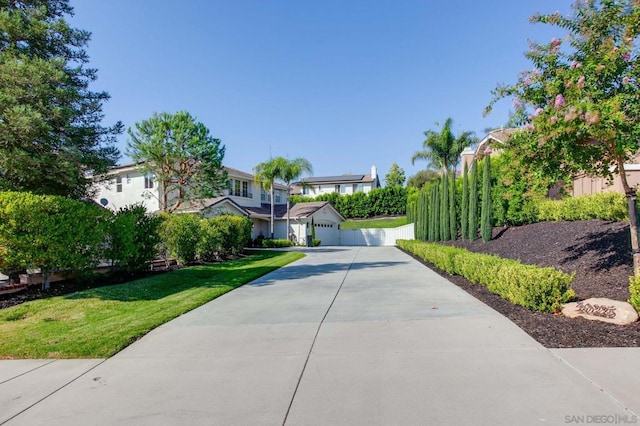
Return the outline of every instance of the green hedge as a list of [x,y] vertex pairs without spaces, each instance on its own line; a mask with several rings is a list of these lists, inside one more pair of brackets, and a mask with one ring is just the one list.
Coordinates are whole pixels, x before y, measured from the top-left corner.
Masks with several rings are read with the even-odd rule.
[[558,201],[548,200],[543,200],[536,202],[537,215],[537,221],[573,221],[595,219],[599,219],[616,221],[620,221],[628,219],[628,211],[627,200],[623,194],[615,192],[607,192],[590,195],[574,197],[568,197]]
[[293,242],[289,240],[285,239],[261,239],[258,247],[269,248],[278,248],[289,247],[293,246]]
[[472,253],[464,249],[416,241],[398,240],[397,244],[403,249],[416,255],[449,273],[462,276],[474,283],[483,285],[490,291],[506,299],[515,304],[534,310],[546,312],[555,312],[561,309],[562,304],[576,296],[570,285],[574,277],[552,268],[543,268],[532,265],[525,265],[515,260],[505,259],[491,255]]
[[630,288],[629,286],[631,296],[628,302],[640,313],[640,277],[630,277]]

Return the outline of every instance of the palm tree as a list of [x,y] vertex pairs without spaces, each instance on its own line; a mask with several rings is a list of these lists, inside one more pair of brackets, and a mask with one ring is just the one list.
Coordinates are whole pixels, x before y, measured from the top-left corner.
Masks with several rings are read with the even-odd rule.
[[286,198],[287,208],[287,215],[286,222],[287,238],[289,238],[290,210],[290,201],[289,203],[291,186],[292,182],[299,179],[304,172],[311,174],[313,172],[311,163],[307,160],[303,158],[296,158],[290,161],[282,158],[282,163],[280,169],[280,174],[279,178],[284,182],[287,188],[287,194]]
[[266,190],[270,190],[270,235],[273,240],[274,236],[274,188],[275,180],[281,176],[281,168],[283,164],[282,160],[286,160],[281,157],[271,158],[269,161],[259,163],[254,169],[254,181],[256,185],[259,185]]
[[417,160],[423,160],[427,161],[429,166],[437,168],[444,172],[450,169],[456,170],[460,155],[466,146],[470,146],[478,141],[473,132],[466,131],[462,133],[456,138],[451,131],[453,120],[448,117],[439,133],[433,130],[428,130],[423,133],[427,137],[423,143],[424,150],[415,152],[412,157],[412,165]]

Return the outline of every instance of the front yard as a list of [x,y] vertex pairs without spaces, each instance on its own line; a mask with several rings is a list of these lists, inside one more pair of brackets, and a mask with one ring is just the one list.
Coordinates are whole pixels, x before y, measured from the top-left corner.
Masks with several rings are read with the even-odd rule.
[[221,295],[304,256],[296,252],[277,252],[261,251],[244,258],[220,263],[189,267],[171,272],[118,285],[101,287],[61,296],[27,302],[13,307],[0,310],[0,359],[25,358],[100,358],[112,356],[156,327]]

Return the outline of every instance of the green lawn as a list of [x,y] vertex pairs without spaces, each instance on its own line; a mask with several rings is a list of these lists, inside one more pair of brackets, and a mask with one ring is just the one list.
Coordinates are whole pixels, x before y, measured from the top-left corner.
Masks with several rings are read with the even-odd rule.
[[112,356],[154,328],[227,292],[304,256],[302,253],[261,251],[242,259],[216,264],[189,267],[171,272],[118,285],[106,286],[58,297],[36,300],[13,307],[0,310],[0,358],[100,358]]
[[340,229],[351,229],[374,228],[393,228],[401,226],[408,224],[407,223],[406,217],[399,217],[395,218],[384,218],[365,220],[348,220],[340,224]]

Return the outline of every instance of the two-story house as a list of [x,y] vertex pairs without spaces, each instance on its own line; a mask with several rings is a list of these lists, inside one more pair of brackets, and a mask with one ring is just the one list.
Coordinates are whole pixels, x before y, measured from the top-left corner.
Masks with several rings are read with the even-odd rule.
[[307,196],[315,198],[320,195],[335,192],[344,195],[360,192],[368,193],[373,189],[380,187],[380,182],[377,173],[377,167],[372,165],[370,174],[348,174],[337,176],[311,177],[307,177],[301,180],[297,185],[300,189],[301,194]]
[[[183,202],[176,213],[197,213],[207,217],[223,214],[231,214],[247,216],[252,220],[252,239],[261,235],[267,238],[270,234],[269,228],[271,192],[254,183],[254,175],[228,167],[224,167],[228,177],[228,184],[218,197]],[[290,228],[286,230],[286,186],[276,183],[274,187],[274,234],[275,238],[290,238],[305,244],[307,236],[311,234],[312,218],[316,231],[316,236],[326,245],[337,244],[339,239],[339,223],[345,220],[329,203],[300,203],[290,207]],[[95,184],[95,201],[114,211],[127,205],[142,203],[150,214],[163,210],[159,187],[152,174],[145,174],[140,171],[140,164],[133,163],[115,167],[110,170],[104,178]]]

